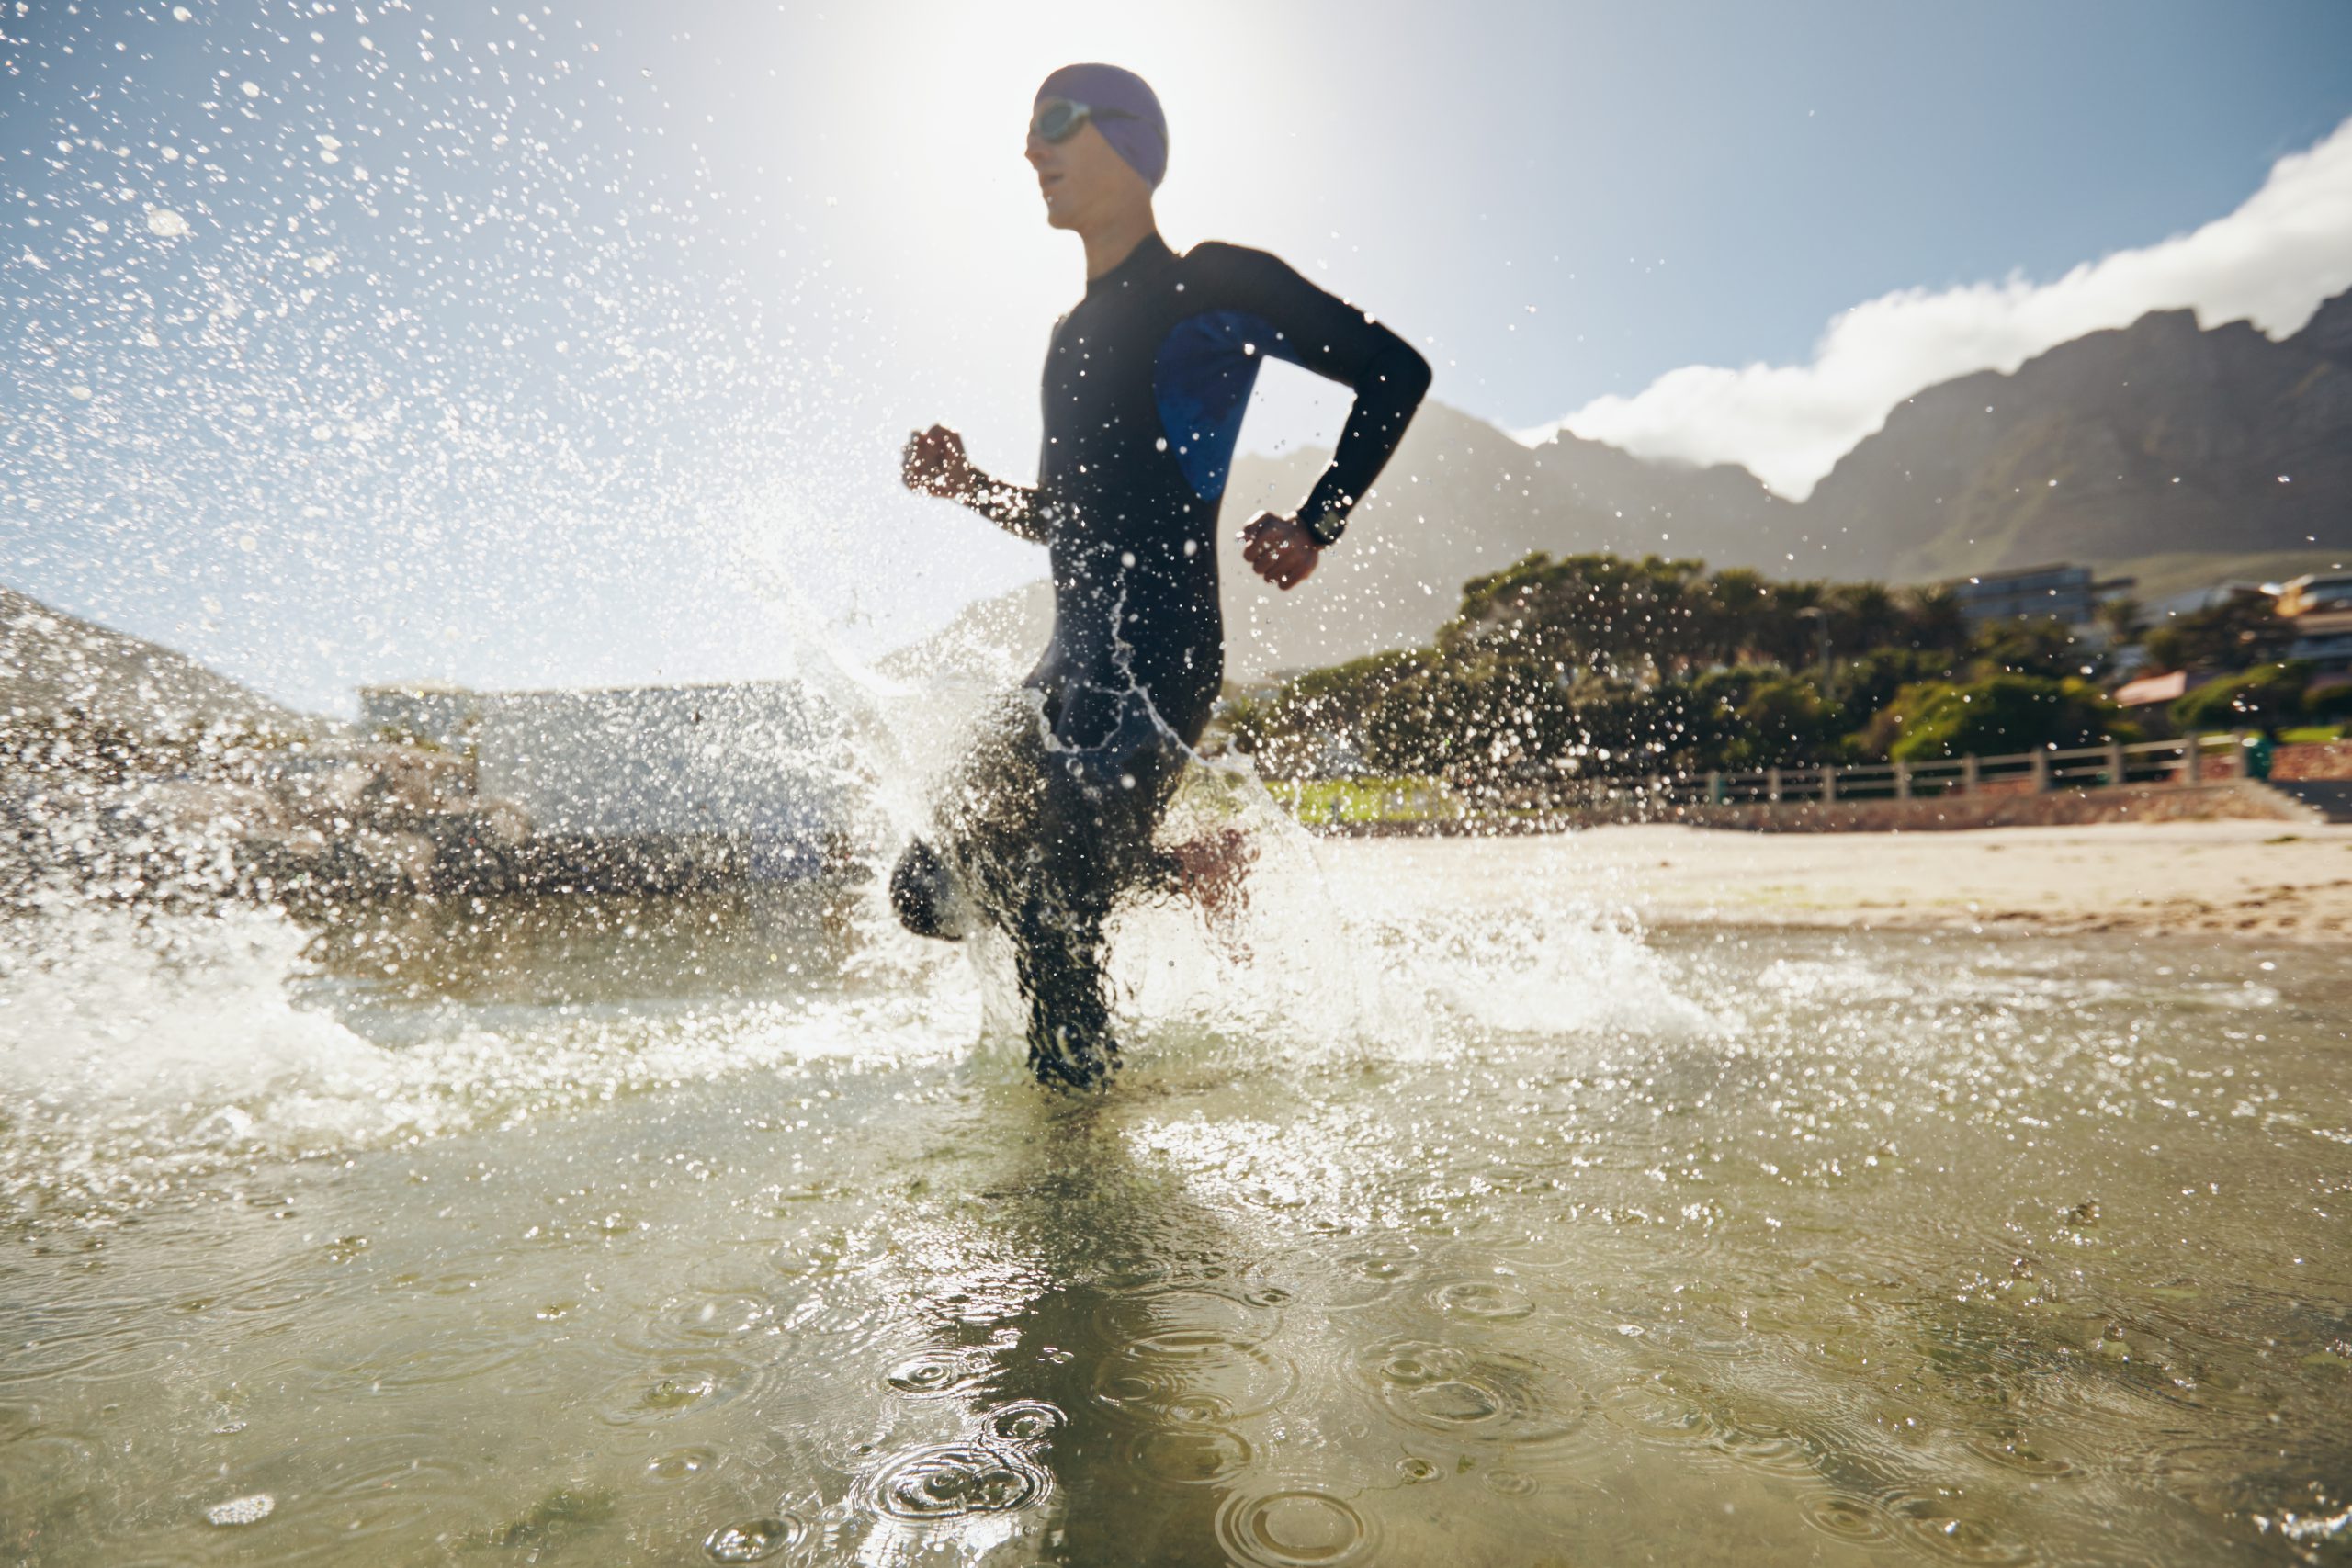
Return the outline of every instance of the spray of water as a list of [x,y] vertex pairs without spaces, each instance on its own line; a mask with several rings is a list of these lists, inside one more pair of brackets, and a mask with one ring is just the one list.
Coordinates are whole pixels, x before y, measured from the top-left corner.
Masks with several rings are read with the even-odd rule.
[[[760,675],[801,684],[824,717],[796,751],[738,759],[743,775],[789,773],[843,801],[846,863],[820,949],[791,961],[809,984],[773,986],[772,919],[729,917],[734,946],[698,1001],[648,1005],[641,968],[586,1011],[526,1015],[480,1001],[545,954],[468,947],[517,919],[623,950],[673,914],[299,907],[243,853],[288,748],[331,753],[352,737],[268,700],[180,700],[167,727],[153,691],[99,722],[17,705],[6,759],[12,845],[0,949],[0,1189],[28,1201],[118,1201],[254,1162],[433,1137],[674,1082],[757,1071],[811,1056],[955,1062],[1016,1075],[1021,1009],[1001,938],[944,948],[900,931],[881,893],[890,857],[934,818],[938,787],[1022,670],[1016,658],[974,676],[875,667],[914,584],[942,565],[909,542],[911,502],[891,482],[897,415],[873,406],[863,367],[900,351],[806,236],[804,192],[721,190],[662,83],[636,80],[576,18],[492,11],[461,30],[395,1],[270,14],[164,7],[125,92],[91,19],[46,10],[27,50],[46,94],[31,177],[11,193],[24,242],[0,256],[13,378],[0,449],[0,571],[51,604],[148,630],[298,709],[343,709],[365,680],[440,676],[483,687]],[[1214,918],[1181,891],[1133,899],[1111,933],[1116,1010],[1140,1071],[1238,1071],[1340,1053],[1442,1053],[1465,1031],[1689,1025],[1634,932],[1597,907],[1522,915],[1383,906],[1376,888],[1345,888],[1241,758],[1195,758],[1162,829],[1170,843],[1230,834],[1242,845],[1243,895]],[[163,729],[207,757],[158,761]],[[677,948],[691,977],[715,938]]]

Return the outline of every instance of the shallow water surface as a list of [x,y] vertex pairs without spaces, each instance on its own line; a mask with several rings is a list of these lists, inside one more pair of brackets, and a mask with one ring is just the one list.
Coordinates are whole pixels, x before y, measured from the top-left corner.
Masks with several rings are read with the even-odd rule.
[[[1325,1039],[1285,1035],[1278,994],[1219,1020],[1215,957],[1178,1006],[1139,972],[1132,1067],[1109,1095],[1072,1101],[1023,1084],[1010,1045],[975,1044],[980,1010],[960,960],[876,953],[807,900],[679,902],[497,918],[447,909],[339,933],[288,959],[271,926],[233,934],[243,981],[195,936],[102,932],[11,975],[6,1227],[0,1237],[0,1552],[39,1562],[1474,1563],[2336,1561],[2352,1544],[2352,1286],[2341,1215],[2352,1195],[2352,1076],[2340,1007],[2352,963],[2321,953],[1730,931],[1639,933],[1573,910],[1447,912],[1442,890],[1398,891],[1384,915],[1369,858],[1357,989],[1394,1028]],[[164,1087],[142,1095],[136,1066],[151,1049]]]

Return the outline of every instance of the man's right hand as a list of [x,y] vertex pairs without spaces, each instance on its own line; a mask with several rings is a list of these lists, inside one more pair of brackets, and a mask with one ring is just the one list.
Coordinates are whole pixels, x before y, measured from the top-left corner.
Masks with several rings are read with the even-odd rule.
[[969,462],[961,434],[941,423],[911,434],[902,453],[902,479],[907,487],[926,494],[958,501],[968,501],[978,487],[979,476]]

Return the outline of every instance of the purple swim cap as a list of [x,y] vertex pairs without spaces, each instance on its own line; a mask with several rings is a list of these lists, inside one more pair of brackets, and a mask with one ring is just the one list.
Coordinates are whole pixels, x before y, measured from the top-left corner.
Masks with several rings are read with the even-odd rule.
[[1093,122],[1113,149],[1155,189],[1164,178],[1168,153],[1168,133],[1163,113],[1153,89],[1138,75],[1124,69],[1102,63],[1080,63],[1053,71],[1037,91],[1036,101],[1056,97],[1069,98],[1100,111]]

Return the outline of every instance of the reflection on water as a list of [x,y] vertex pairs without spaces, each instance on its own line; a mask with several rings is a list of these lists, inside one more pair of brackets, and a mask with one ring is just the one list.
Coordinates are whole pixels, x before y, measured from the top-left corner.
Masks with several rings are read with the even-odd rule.
[[[1041,1095],[1009,1051],[970,1045],[979,1012],[960,965],[880,953],[790,900],[442,911],[332,933],[296,969],[294,1011],[251,1024],[276,1066],[175,1076],[168,1106],[96,1066],[42,1101],[10,1022],[7,1214],[0,1273],[0,1552],[38,1562],[1380,1563],[2325,1561],[2352,1547],[2352,1292],[2340,1218],[2352,1189],[2352,1074],[2339,1002],[2352,964],[2332,955],[1726,932],[1634,935],[1570,922],[1420,932],[1401,914],[1372,940],[1445,952],[1450,991],[1419,998],[1419,1037],[1310,1044],[1182,1014],[1142,1024],[1132,1073],[1103,1099]],[[170,1033],[169,964],[108,953],[52,966],[51,1032],[78,1016],[59,998],[99,974],[151,1032]],[[167,1180],[108,1181],[228,1107],[250,1125]],[[372,1094],[439,1106],[438,1119],[356,1113]],[[139,1045],[88,1029],[76,1048],[95,1064]],[[1558,1025],[1524,1016],[1545,985],[1563,996]],[[236,1016],[211,981],[208,1041]]]

